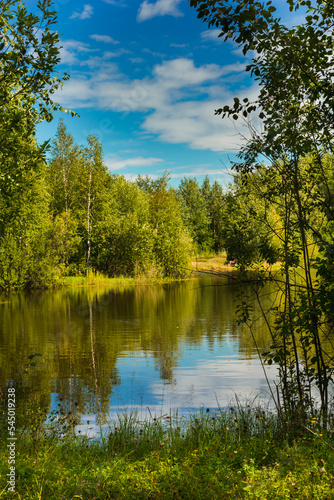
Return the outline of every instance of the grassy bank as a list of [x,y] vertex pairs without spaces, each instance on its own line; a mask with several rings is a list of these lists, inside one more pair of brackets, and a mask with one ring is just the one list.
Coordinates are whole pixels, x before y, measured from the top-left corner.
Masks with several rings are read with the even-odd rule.
[[5,486],[8,469],[8,451],[6,433],[2,431],[0,445],[1,473],[0,498],[60,500],[71,499],[177,499],[201,500],[254,498],[269,499],[334,499],[334,450],[323,441],[331,442],[331,437],[320,432],[315,419],[308,423],[314,434],[301,426],[278,418],[268,412],[258,409],[239,408],[225,411],[206,411],[185,421],[167,416],[142,422],[137,419],[135,414],[124,416],[110,428],[109,434],[99,443],[80,436],[61,437],[56,428],[48,433],[35,430],[23,436],[19,436],[16,445],[16,493],[10,493]]
[[[62,277],[59,284],[66,287],[91,286],[122,286],[135,285],[160,284],[181,280],[180,279],[168,277],[148,276],[140,276],[132,277],[122,276],[111,278],[95,271],[88,271],[86,275],[82,276],[70,276]],[[218,256],[214,255],[202,255],[191,261],[190,268],[187,270],[190,278],[192,272],[202,272],[232,270],[235,268],[226,262],[226,255],[222,255]]]
[[[192,259],[191,263],[191,267],[193,271],[202,272],[221,272],[232,271],[237,268],[237,261],[235,265],[229,264],[226,253],[224,252],[218,255],[213,255],[207,254],[199,255]],[[270,266],[263,262],[263,267],[269,269],[269,267],[271,271],[279,271],[281,267],[281,263],[276,263]]]
[[191,263],[192,269],[195,271],[221,271],[230,270],[234,268],[234,266],[228,264],[227,257],[225,253],[218,255],[200,255],[193,259]]
[[134,285],[157,284],[161,284],[173,281],[179,281],[175,278],[165,278],[153,276],[152,277],[146,276],[141,276],[131,277],[121,276],[112,278],[95,271],[88,271],[85,276],[70,276],[62,277],[60,283],[61,286],[69,287],[88,286],[123,286]]

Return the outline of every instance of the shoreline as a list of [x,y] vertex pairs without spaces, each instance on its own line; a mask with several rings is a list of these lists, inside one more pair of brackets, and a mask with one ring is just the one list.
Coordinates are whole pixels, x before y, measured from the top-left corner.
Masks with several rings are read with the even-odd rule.
[[[238,271],[238,266],[227,263],[225,254],[219,256],[199,257],[194,259],[189,263],[190,267],[187,268],[188,276],[176,278],[174,277],[153,277],[139,276],[135,277],[131,276],[109,277],[93,270],[87,272],[86,276],[64,276],[59,278],[58,282],[49,286],[24,288],[0,289],[0,293],[6,294],[11,292],[41,290],[58,290],[63,288],[80,287],[106,287],[129,286],[137,286],[160,285],[170,283],[186,281],[192,279],[198,273],[217,275],[220,273],[232,273]],[[273,271],[279,270],[280,262],[270,266],[264,263],[264,268]]]

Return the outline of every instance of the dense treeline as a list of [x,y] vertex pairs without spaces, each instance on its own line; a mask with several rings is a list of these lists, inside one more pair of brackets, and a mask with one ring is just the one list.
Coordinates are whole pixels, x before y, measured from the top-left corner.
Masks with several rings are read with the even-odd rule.
[[[265,167],[252,174],[235,174],[234,183],[224,190],[217,180],[211,185],[207,176],[200,187],[195,178],[184,178],[176,191],[168,185],[168,173],[157,180],[139,176],[135,182],[129,182],[123,176],[110,174],[103,162],[103,152],[99,139],[88,135],[86,146],[78,146],[62,121],[60,120],[56,136],[52,142],[49,161],[45,163],[32,133],[26,140],[14,157],[2,157],[2,165],[8,160],[24,165],[18,182],[2,189],[1,205],[0,288],[46,287],[55,284],[61,276],[84,274],[90,268],[110,276],[182,277],[189,273],[189,261],[194,254],[204,252],[218,253],[226,249],[229,258],[235,258],[240,265],[246,266],[259,261],[275,262],[282,259],[283,214],[279,208],[279,192],[274,197],[274,189],[278,179]],[[300,253],[297,233],[293,245],[296,264]],[[305,160],[303,164],[306,177],[313,161]],[[328,156],[326,165],[329,172],[333,171],[331,157]],[[308,235],[311,239],[317,225],[325,226],[322,218]],[[313,211],[312,219],[317,220],[317,212]]]
[[167,173],[157,180],[139,176],[135,182],[129,182],[123,176],[110,174],[104,164],[101,145],[96,137],[87,136],[88,147],[79,147],[68,132],[64,123],[60,121],[57,134],[52,144],[51,158],[46,168],[46,181],[50,198],[49,209],[54,244],[63,272],[70,274],[83,273],[90,267],[108,275],[185,276],[189,271],[189,260],[194,253],[206,251],[219,252],[224,246],[223,216],[226,197],[220,184],[216,180],[212,186],[207,177],[200,188],[196,179],[183,179],[177,191],[168,185],[169,177]]
[[[110,174],[103,162],[103,154],[101,145],[96,137],[88,135],[87,146],[78,146],[62,121],[60,120],[56,136],[52,142],[49,162],[45,161],[35,140],[33,126],[29,137],[22,135],[23,147],[17,149],[14,157],[1,158],[2,171],[9,158],[13,163],[12,171],[18,171],[19,181],[3,187],[1,199],[0,286],[5,289],[49,286],[55,284],[61,276],[83,274],[90,268],[110,276],[121,275],[159,277],[179,277],[189,274],[189,258],[195,251],[210,250],[221,250],[223,246],[221,218],[224,196],[221,187],[216,181],[212,187],[206,178],[201,189],[195,179],[184,179],[177,191],[169,187],[167,174],[155,181],[139,177],[135,183],[127,181],[123,176]],[[25,166],[21,173],[14,162]]]
[[[5,162],[18,162],[26,167],[21,171],[17,169],[18,182],[3,186],[0,207],[1,240],[0,245],[0,285],[3,289],[53,286],[61,277],[85,274],[89,268],[109,276],[184,277],[189,273],[191,256],[202,252],[218,253],[226,249],[228,259],[234,258],[240,266],[246,267],[256,262],[266,261],[270,264],[284,260],[284,214],[280,202],[283,191],[277,190],[281,173],[264,166],[252,173],[234,174],[234,182],[225,189],[216,181],[211,185],[207,176],[201,185],[193,178],[184,178],[177,189],[170,188],[168,173],[157,180],[139,176],[134,183],[119,175],[112,175],[104,164],[102,146],[95,136],[87,136],[87,146],[78,146],[61,119],[51,145],[49,161],[45,162],[32,132],[28,138],[22,134],[21,139],[24,143],[13,158],[8,154],[1,157],[2,171]],[[331,197],[327,217],[314,207],[307,232],[310,246],[316,235],[329,225],[324,219],[330,217]],[[291,264],[298,265],[301,257],[300,236],[297,229],[291,232]],[[306,198],[313,183],[308,177],[315,160],[309,157],[300,162]],[[329,186],[318,185],[319,196],[323,196],[333,183],[333,158],[327,154],[325,165]],[[327,228],[327,239],[332,234]]]
[[102,146],[96,137],[88,136],[86,148],[77,146],[61,120],[52,146],[50,162],[46,163],[39,159],[27,169],[26,180],[1,199],[1,244],[0,283],[2,288],[13,288],[46,286],[55,283],[60,276],[84,273],[89,268],[102,272],[110,276],[123,275],[143,275],[152,277],[169,276],[174,277],[185,276],[189,271],[189,260],[192,248],[192,241],[182,220],[176,195],[169,187],[166,176],[154,182],[148,180],[145,187],[126,181],[124,177],[110,174],[103,162]]
[[[62,276],[82,274],[90,268],[110,276],[138,276],[161,277],[165,276],[178,277],[187,275],[191,256],[199,252],[220,252],[226,247],[231,255],[242,259],[244,254],[250,257],[258,257],[253,239],[247,237],[245,244],[241,243],[245,235],[243,228],[238,226],[239,219],[245,225],[244,205],[240,204],[235,193],[239,188],[237,183],[224,193],[222,186],[216,180],[211,187],[208,177],[199,185],[196,179],[184,178],[177,190],[168,186],[168,173],[156,180],[139,176],[135,182],[129,182],[123,176],[110,174],[103,162],[102,146],[96,137],[88,136],[86,146],[78,146],[62,121],[60,120],[56,136],[52,142],[49,161],[45,162],[32,133],[24,139],[24,146],[18,150],[16,158],[2,158],[2,165],[9,160],[24,165],[18,182],[10,185],[8,191],[3,187],[1,201],[0,286],[7,289],[12,288],[51,286]],[[254,231],[258,240],[261,235],[254,221],[248,220],[247,233]]]
[[10,186],[9,192],[2,190],[1,204],[0,283],[1,289],[49,286],[56,283],[61,276],[83,274],[90,268],[110,276],[120,276],[180,277],[189,274],[189,260],[194,253],[205,251],[218,252],[223,249],[228,217],[224,216],[224,206],[228,197],[216,180],[211,187],[209,179],[205,179],[201,187],[195,179],[183,179],[177,191],[168,186],[168,173],[156,180],[139,176],[135,182],[129,182],[123,176],[110,174],[103,162],[102,146],[95,136],[87,136],[87,146],[78,146],[61,119],[55,136],[52,142],[49,161],[45,161],[34,138],[34,128],[25,141],[25,147],[20,148],[17,157],[10,159],[26,165],[18,183]]

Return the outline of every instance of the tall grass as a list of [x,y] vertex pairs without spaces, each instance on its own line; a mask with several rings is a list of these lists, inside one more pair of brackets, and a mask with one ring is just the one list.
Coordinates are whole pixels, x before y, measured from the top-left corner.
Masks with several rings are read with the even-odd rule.
[[61,286],[77,287],[78,286],[124,286],[133,285],[156,284],[160,284],[175,281],[179,281],[178,279],[166,277],[145,276],[145,275],[133,277],[122,276],[114,277],[109,277],[93,270],[88,270],[86,275],[68,276],[63,277],[60,282]]
[[61,421],[60,426],[42,427],[23,434],[17,442],[17,470],[16,493],[9,493],[6,487],[7,461],[8,452],[5,433],[1,432],[0,443],[1,473],[0,498],[35,499],[187,499],[211,499],[258,498],[271,500],[280,498],[327,499],[334,498],[334,451],[331,447],[332,435],[330,428],[320,433],[316,419],[310,419],[309,430],[305,428],[296,429],[293,422],[288,422],[266,409],[240,405],[234,408],[213,410],[205,409],[187,418],[167,415],[140,420],[136,412],[121,414],[115,422],[111,422],[108,431],[97,440],[75,434],[70,424],[71,415]]

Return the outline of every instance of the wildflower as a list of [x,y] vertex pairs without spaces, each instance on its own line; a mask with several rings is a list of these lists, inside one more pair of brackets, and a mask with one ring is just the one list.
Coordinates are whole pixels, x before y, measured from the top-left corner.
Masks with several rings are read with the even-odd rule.
[[326,471],[326,470],[323,466],[320,470],[321,473],[325,473]]
[[226,430],[229,431],[229,427],[226,427]]
[[262,466],[262,469],[265,471],[268,469],[264,466]]

